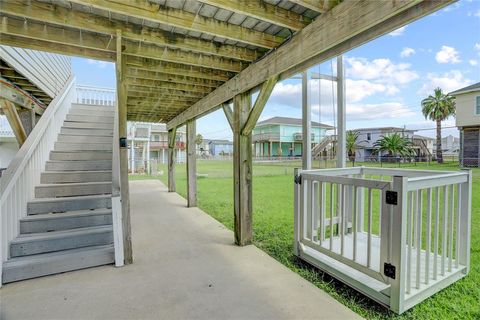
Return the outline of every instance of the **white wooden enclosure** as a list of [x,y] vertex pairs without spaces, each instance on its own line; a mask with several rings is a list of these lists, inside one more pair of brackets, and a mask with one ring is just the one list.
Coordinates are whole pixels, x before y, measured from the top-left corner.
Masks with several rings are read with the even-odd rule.
[[297,170],[295,176],[295,255],[328,273],[395,312],[400,314],[447,286],[467,275],[469,269],[471,210],[471,171],[453,172],[355,167],[318,170]]

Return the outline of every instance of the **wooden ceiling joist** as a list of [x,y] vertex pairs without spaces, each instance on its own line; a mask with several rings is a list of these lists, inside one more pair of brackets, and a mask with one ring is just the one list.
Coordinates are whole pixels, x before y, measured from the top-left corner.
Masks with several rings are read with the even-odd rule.
[[[69,50],[64,53],[75,55],[85,55],[86,52],[89,58],[99,59],[106,59],[113,61],[116,45],[116,38],[104,35],[97,34],[90,32],[83,32],[74,29],[60,28],[33,22],[26,22],[10,18],[3,16],[0,26],[0,34],[32,39],[38,41],[52,42],[54,44],[49,48],[54,48],[57,46],[62,46],[62,51],[66,46],[70,46]],[[126,40],[124,43],[124,54],[164,61],[211,68],[234,72],[240,72],[245,65],[240,61],[222,58],[215,56],[210,56],[178,50],[173,50],[166,47],[159,47],[155,45],[149,45]]]
[[270,49],[276,47],[284,41],[283,38],[225,22],[212,18],[207,18],[200,15],[188,12],[184,10],[170,8],[151,3],[146,0],[122,0],[117,2],[105,0],[71,0],[71,2],[124,15],[131,16],[153,22],[180,28],[192,31],[205,33],[211,35],[233,40],[258,47]]
[[126,56],[126,65],[140,70],[152,71],[183,76],[226,82],[235,75],[235,73],[228,72],[219,70],[193,66],[156,60],[145,59],[133,56]]
[[171,89],[152,87],[133,85],[129,85],[126,90],[130,93],[134,92],[137,93],[157,95],[170,96],[174,96],[198,98],[199,99],[201,98],[206,94],[202,93],[189,91],[178,89]]
[[187,85],[172,83],[169,82],[152,80],[131,78],[127,76],[126,83],[130,85],[141,86],[160,89],[160,88],[165,89],[169,89],[181,91],[185,91],[196,92],[205,94],[211,92],[212,88],[195,85]]
[[116,34],[116,30],[121,30],[124,38],[136,41],[164,46],[172,48],[218,56],[226,58],[248,61],[256,60],[262,53],[251,49],[239,47],[227,44],[217,45],[213,42],[155,29],[135,25],[109,19],[100,16],[82,12],[70,10],[57,5],[53,5],[33,0],[32,1],[2,0],[0,3],[2,13],[18,17],[47,23],[59,26],[73,28],[81,30],[105,34],[114,37]]
[[224,82],[191,77],[167,74],[159,72],[155,72],[130,68],[127,68],[126,72],[127,76],[134,78],[152,80],[165,81],[178,83],[185,84],[198,85],[215,88],[221,85]]
[[289,0],[292,2],[300,5],[311,10],[321,13],[325,12],[332,7],[334,3],[338,3],[340,1],[338,0]]
[[272,5],[261,0],[199,0],[200,2],[223,9],[246,15],[264,21],[296,31],[300,30],[311,22],[311,19],[298,14],[292,11],[287,10],[280,7]]

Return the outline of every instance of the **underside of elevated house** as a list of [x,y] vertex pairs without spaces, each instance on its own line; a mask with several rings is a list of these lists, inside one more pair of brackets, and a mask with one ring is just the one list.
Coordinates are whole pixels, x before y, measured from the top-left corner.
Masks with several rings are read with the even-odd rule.
[[[169,131],[169,191],[175,192],[175,137],[177,128],[187,125],[187,145],[188,207],[196,207],[195,120],[218,109],[223,109],[233,132],[235,244],[242,246],[252,242],[252,131],[276,83],[301,73],[315,65],[332,58],[440,9],[453,1],[391,0],[379,1],[357,0],[241,0],[32,0],[26,1],[0,0],[0,45],[114,62],[116,70],[116,106],[101,110],[94,110],[80,103],[61,114],[66,122],[93,121],[88,116],[89,109],[97,118],[104,118],[107,125],[101,128],[108,138],[103,143],[112,155],[99,161],[111,161],[111,183],[95,187],[112,193],[107,207],[111,208],[115,264],[119,266],[133,262],[130,227],[128,177],[127,120],[166,123]],[[20,165],[10,168],[2,184],[2,216],[7,209],[12,212],[2,223],[2,261],[8,261],[13,252],[21,252],[18,223],[30,210],[41,210],[39,202],[27,205],[31,198],[15,199],[14,194],[18,184],[29,180],[13,170],[24,170],[39,138],[29,135]],[[0,67],[6,82],[16,83],[15,88],[29,92],[30,105],[39,104],[46,107],[40,121],[52,107],[59,109],[59,102],[37,89],[18,76],[22,74],[5,60],[2,52]],[[342,60],[338,59],[337,78],[339,94],[338,103],[338,167],[345,167],[345,110]],[[304,94],[303,145],[310,146],[310,118],[307,98]],[[76,102],[75,95],[68,96],[74,79],[65,82],[58,95]],[[2,100],[5,106],[24,103],[6,96],[2,88]],[[310,169],[310,149],[303,153],[303,169]],[[80,127],[66,127],[60,123],[56,133],[64,134]],[[61,141],[54,147],[67,149],[87,141],[70,144]],[[48,160],[43,154],[35,164],[39,172]],[[28,194],[33,196],[35,185],[27,185]],[[47,127],[32,132],[41,136]],[[16,207],[12,201],[26,201]],[[257,92],[259,96],[252,102],[252,94]],[[79,146],[77,151],[93,151]],[[50,192],[41,188],[37,195]],[[18,246],[14,251],[10,245],[12,241]],[[39,174],[30,181],[41,181]],[[105,236],[101,229],[97,237]]]

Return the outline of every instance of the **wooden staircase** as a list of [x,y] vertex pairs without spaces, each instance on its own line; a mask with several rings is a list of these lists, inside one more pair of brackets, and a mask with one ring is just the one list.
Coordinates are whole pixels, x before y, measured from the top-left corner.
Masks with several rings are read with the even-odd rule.
[[98,106],[73,104],[68,114],[40,179],[40,184],[35,187],[35,198],[27,203],[27,216],[20,220],[20,235],[9,243],[9,258],[3,265],[3,282],[5,283],[78,269],[113,263],[114,257],[111,202],[112,180],[112,153],[114,114],[115,110],[113,106]]

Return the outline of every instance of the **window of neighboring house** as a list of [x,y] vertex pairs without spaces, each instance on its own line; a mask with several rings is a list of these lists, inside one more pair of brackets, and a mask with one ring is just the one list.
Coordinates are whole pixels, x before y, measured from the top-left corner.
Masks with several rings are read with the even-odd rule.
[[371,141],[371,133],[367,133],[366,136],[367,134],[367,141]]
[[480,115],[480,96],[477,96],[476,99],[476,115]]

